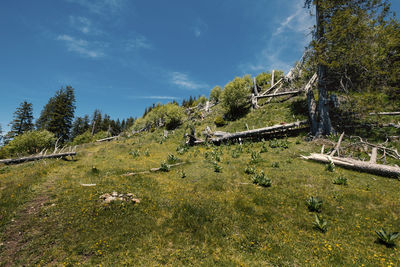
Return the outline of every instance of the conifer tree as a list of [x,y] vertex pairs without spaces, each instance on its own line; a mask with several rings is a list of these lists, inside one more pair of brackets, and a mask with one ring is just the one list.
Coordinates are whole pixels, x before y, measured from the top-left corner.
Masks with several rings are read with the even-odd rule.
[[56,92],[55,96],[49,99],[49,102],[45,106],[42,111],[40,117],[37,122],[37,129],[45,129],[55,134],[56,137],[60,139],[61,142],[64,142],[68,140],[70,136],[69,136],[72,125],[72,121],[74,117],[75,105],[75,100],[74,89],[70,86],[65,87],[67,88],[62,88]]
[[9,138],[13,138],[27,131],[33,130],[34,126],[32,120],[33,122],[33,112],[32,103],[28,103],[27,101],[23,101],[14,113],[14,118],[12,122],[10,123],[11,129],[8,135]]

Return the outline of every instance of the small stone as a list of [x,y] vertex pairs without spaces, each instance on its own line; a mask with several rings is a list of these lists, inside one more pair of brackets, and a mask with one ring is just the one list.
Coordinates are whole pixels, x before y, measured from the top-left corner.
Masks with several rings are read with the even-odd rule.
[[116,200],[116,197],[112,196],[110,196],[104,200],[104,203],[109,203]]
[[98,198],[102,199],[105,199],[111,196],[109,193],[106,193],[102,195]]
[[119,194],[115,191],[111,193],[113,194],[112,195],[113,197],[117,197],[118,195]]
[[141,203],[140,202],[140,200],[135,198],[134,197],[131,201],[137,204]]

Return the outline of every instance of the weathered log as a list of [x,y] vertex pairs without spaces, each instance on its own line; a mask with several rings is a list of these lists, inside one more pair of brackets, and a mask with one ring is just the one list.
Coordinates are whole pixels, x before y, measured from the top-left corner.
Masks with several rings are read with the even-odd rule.
[[291,91],[279,93],[272,94],[266,95],[262,95],[256,96],[257,99],[268,98],[277,97],[287,95],[293,95],[301,93],[303,91],[299,91],[299,90],[297,91]]
[[9,164],[16,164],[30,161],[34,161],[43,159],[54,158],[63,158],[69,156],[75,156],[76,154],[76,152],[68,152],[64,153],[60,153],[47,155],[40,155],[25,157],[13,159],[8,159],[0,160],[0,163]]
[[379,113],[372,112],[374,113],[369,113],[369,115],[389,115],[393,116],[400,115],[400,112],[377,112]]
[[218,132],[219,137],[211,139],[212,142],[217,143],[228,140],[242,138],[258,136],[265,134],[282,131],[286,131],[300,127],[300,126],[308,124],[308,120],[304,120],[288,124],[281,124],[268,127],[251,130],[247,131],[232,133],[226,133]]
[[364,172],[370,173],[387,177],[393,177],[397,178],[400,177],[400,167],[396,166],[391,166],[380,164],[373,163],[362,161],[346,158],[334,157],[330,157],[329,155],[313,153],[309,156],[302,156],[303,159],[311,160],[324,163],[331,163],[331,162],[337,166],[359,171]]
[[372,163],[374,163],[375,165],[377,158],[377,149],[375,146],[372,150],[371,157],[369,162]]
[[112,136],[114,137],[110,137],[102,139],[96,140],[96,142],[100,142],[111,141],[119,137],[120,136]]
[[[136,172],[124,174],[123,176],[133,176],[141,174],[145,174],[153,172],[156,172],[161,170],[160,166],[159,168],[153,168],[148,171]],[[186,164],[189,162],[181,162],[179,163],[168,165],[169,169],[170,168]]]

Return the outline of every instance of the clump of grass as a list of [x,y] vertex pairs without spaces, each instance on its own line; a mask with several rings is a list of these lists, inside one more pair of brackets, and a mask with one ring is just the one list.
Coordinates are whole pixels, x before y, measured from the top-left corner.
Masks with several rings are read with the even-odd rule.
[[340,176],[336,178],[333,182],[333,184],[340,185],[346,185],[348,184],[348,180],[347,178],[343,176]]
[[279,140],[275,138],[271,140],[270,139],[269,146],[272,148],[280,148],[287,149],[289,147],[289,143],[287,139]]
[[144,153],[145,156],[148,157],[150,156],[149,150],[147,148]]
[[335,171],[335,166],[333,162],[331,161],[326,167],[326,171],[333,172]]
[[214,171],[215,172],[219,173],[222,172],[222,167],[217,164],[219,163],[215,162],[213,163]]
[[252,182],[257,185],[264,187],[270,187],[272,184],[272,180],[267,177],[266,176],[263,170],[258,174],[255,174],[252,179]]
[[321,212],[322,208],[323,201],[316,197],[311,196],[306,202],[306,204],[308,208],[309,211],[314,212]]
[[280,168],[280,163],[278,162],[273,162],[272,165],[273,168]]
[[166,162],[162,162],[160,166],[160,171],[165,172],[169,172],[170,168],[168,164]]
[[182,170],[181,169],[180,174],[181,178],[186,178],[186,173]]
[[315,229],[316,229],[322,232],[323,233],[325,233],[327,230],[327,221],[320,216],[321,215],[316,214],[315,216],[315,220],[313,224]]
[[182,155],[187,152],[189,148],[188,147],[186,144],[184,145],[179,145],[176,149],[177,153],[180,155]]
[[251,174],[255,174],[256,172],[256,171],[255,167],[251,166],[247,166],[244,171],[245,173],[251,175]]
[[378,231],[375,231],[378,237],[378,242],[388,247],[393,247],[397,244],[395,244],[395,240],[399,237],[399,232],[386,232],[384,228],[382,228]]

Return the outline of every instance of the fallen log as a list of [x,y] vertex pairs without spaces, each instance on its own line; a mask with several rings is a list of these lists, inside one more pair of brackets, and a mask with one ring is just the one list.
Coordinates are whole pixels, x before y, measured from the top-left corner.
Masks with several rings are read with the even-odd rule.
[[114,137],[110,137],[102,139],[96,140],[96,142],[100,142],[111,141],[119,137],[120,136],[112,136]]
[[[161,170],[161,167],[157,167],[159,168],[153,168],[147,171],[137,172],[129,173],[122,175],[125,176],[133,176],[141,174],[147,174],[152,172],[156,172]],[[186,162],[181,162],[179,163],[168,165],[167,164],[168,168],[170,168],[182,165],[188,163]]]
[[265,98],[269,98],[282,96],[287,95],[293,95],[301,93],[303,91],[290,91],[286,92],[278,93],[274,94],[264,95],[255,96],[255,98],[260,99]]
[[304,120],[288,124],[281,124],[268,127],[251,130],[240,132],[233,133],[217,132],[218,137],[214,138],[211,139],[211,142],[215,143],[219,143],[225,141],[234,139],[251,137],[264,135],[265,134],[277,132],[287,132],[291,130],[299,128],[301,126],[306,125],[308,124],[308,120]]
[[76,154],[76,152],[64,152],[66,153],[61,153],[46,155],[40,155],[25,157],[14,159],[8,159],[0,160],[0,163],[9,164],[17,164],[30,161],[34,161],[43,159],[54,158],[63,158],[69,156],[75,156]]
[[377,112],[379,113],[372,112],[374,113],[369,113],[369,115],[389,115],[393,116],[400,115],[400,112]]
[[304,159],[311,160],[324,163],[331,163],[331,162],[337,166],[359,171],[364,172],[370,173],[387,177],[392,177],[396,178],[400,177],[400,167],[396,166],[392,166],[356,160],[348,158],[332,157],[328,155],[322,154],[313,153],[309,156],[300,156]]

